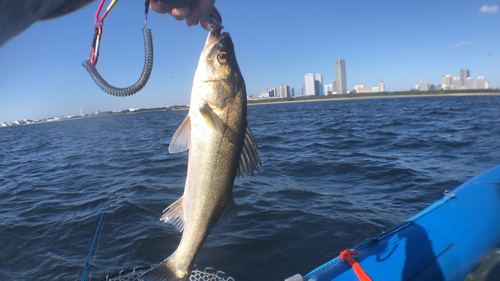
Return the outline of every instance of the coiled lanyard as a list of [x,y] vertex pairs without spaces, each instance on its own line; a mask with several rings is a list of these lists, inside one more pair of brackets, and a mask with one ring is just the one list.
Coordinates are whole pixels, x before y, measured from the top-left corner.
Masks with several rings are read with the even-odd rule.
[[[150,77],[152,71],[154,54],[153,49],[152,33],[150,29],[146,29],[150,0],[145,0],[145,24],[143,30],[145,49],[145,61],[142,74],[136,83],[126,88],[119,88],[111,85],[101,76],[96,67],[98,61],[104,20],[108,14],[114,7],[119,0],[112,0],[101,17],[99,17],[103,6],[106,0],[101,0],[95,16],[95,26],[90,57],[82,64],[87,70],[97,85],[105,92],[114,96],[125,97],[133,95],[141,90],[147,83]],[[221,15],[214,6],[211,12],[211,14],[201,19],[200,24],[203,28],[209,31],[215,30],[219,32],[223,28]],[[163,2],[173,3],[182,5],[182,0],[159,0]]]
[[101,76],[96,67],[98,61],[104,20],[108,14],[114,7],[119,0],[112,0],[101,17],[99,17],[105,0],[101,0],[95,16],[95,26],[90,57],[82,64],[87,70],[97,85],[105,92],[114,96],[125,97],[130,96],[140,91],[147,83],[150,77],[152,71],[154,54],[153,49],[152,33],[150,29],[146,29],[150,0],[145,0],[145,25],[143,29],[145,48],[145,62],[142,73],[138,81],[131,86],[124,88],[115,87],[106,82],[106,80]]

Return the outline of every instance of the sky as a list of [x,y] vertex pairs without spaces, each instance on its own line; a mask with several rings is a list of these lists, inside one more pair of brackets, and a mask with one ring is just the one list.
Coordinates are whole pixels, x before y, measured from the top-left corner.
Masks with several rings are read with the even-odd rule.
[[[334,60],[344,59],[346,63],[347,86],[350,91],[356,84],[374,88],[383,80],[388,91],[407,90],[425,79],[431,84],[441,84],[444,75],[459,76],[460,69],[469,69],[474,81],[481,75],[492,84],[500,85],[500,0],[460,0],[382,1],[360,0],[347,1],[329,0],[255,0],[249,1],[217,0],[215,4],[222,16],[225,31],[230,33],[234,43],[238,62],[246,83],[248,95],[257,96],[264,90],[285,85],[293,87],[298,95],[306,73],[322,74],[324,84],[331,84],[335,78]],[[193,76],[208,32],[199,26],[189,27],[167,15],[161,15],[150,11],[147,27],[152,29],[155,55],[152,75],[145,89],[131,97],[121,98],[111,96],[99,90],[81,64],[89,57],[94,28],[94,15],[99,3],[94,2],[84,8],[60,18],[36,23],[0,48],[0,122],[77,115],[82,107],[86,112],[146,108],[189,104]],[[144,45],[142,35],[144,23],[144,2],[140,0],[120,0],[105,20],[99,60],[96,68],[111,85],[124,88],[135,83],[141,74],[144,61]]]

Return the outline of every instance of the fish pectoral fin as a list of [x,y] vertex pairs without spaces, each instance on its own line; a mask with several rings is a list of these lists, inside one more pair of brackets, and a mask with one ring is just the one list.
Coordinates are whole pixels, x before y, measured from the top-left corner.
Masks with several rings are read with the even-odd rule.
[[246,173],[248,175],[252,174],[253,176],[253,171],[257,170],[256,171],[260,172],[258,167],[261,163],[260,159],[256,150],[257,146],[254,138],[252,134],[248,125],[247,125],[241,154],[239,164],[237,171],[237,176],[242,176]]
[[231,219],[236,216],[238,212],[236,206],[234,199],[232,191],[231,194],[221,215],[219,219],[219,221],[226,221]]
[[188,114],[180,126],[174,134],[171,142],[168,149],[171,154],[185,151],[189,149],[191,140],[191,122],[190,115]]
[[226,124],[220,118],[210,107],[206,102],[203,107],[200,108],[200,112],[205,122],[210,129],[215,131],[219,133],[221,136],[224,135],[225,127],[226,129]]
[[164,210],[163,213],[164,213],[160,219],[160,221],[171,224],[180,232],[182,232],[184,228],[184,224],[185,220],[184,221],[183,201],[183,197],[180,197],[177,201],[173,203]]

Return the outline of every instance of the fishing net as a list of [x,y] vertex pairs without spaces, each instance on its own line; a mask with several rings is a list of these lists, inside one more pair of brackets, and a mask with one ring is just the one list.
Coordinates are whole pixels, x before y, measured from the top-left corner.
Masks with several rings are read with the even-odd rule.
[[[213,268],[207,267],[202,271],[198,269],[193,270],[189,279],[189,281],[236,281],[232,277],[228,276],[222,271],[217,271]],[[112,275],[108,275],[100,281],[142,281],[141,276],[152,267],[141,267],[127,270],[123,270],[118,273]]]

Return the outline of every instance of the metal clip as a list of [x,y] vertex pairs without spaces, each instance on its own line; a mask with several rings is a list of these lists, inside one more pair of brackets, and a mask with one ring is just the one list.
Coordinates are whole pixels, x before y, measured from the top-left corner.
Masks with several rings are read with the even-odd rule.
[[453,199],[457,198],[455,194],[451,193],[449,192],[451,191],[445,190],[443,193],[444,195],[449,197]]
[[100,24],[96,21],[93,39],[91,49],[90,60],[91,64],[95,66],[97,63],[99,55],[100,47],[100,43],[102,35],[102,23]]

